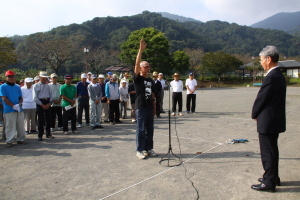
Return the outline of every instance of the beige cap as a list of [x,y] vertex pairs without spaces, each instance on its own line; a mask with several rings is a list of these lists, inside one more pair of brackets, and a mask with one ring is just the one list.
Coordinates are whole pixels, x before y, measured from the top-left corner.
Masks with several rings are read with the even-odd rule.
[[48,76],[46,71],[40,71],[39,74],[40,77],[48,77],[46,78],[50,77]]
[[57,77],[57,74],[56,73],[52,73],[50,76],[51,78],[56,77]]

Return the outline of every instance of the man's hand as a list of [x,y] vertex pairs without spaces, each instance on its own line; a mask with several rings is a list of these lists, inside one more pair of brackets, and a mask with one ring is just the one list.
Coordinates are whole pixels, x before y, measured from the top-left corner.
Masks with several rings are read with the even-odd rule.
[[144,39],[141,39],[140,42],[140,50],[143,50],[141,51],[145,50],[147,45],[146,44]]
[[50,105],[49,107],[50,104],[45,104],[47,105],[44,104],[39,105],[41,106],[43,110],[45,110],[49,109]]
[[108,98],[107,100],[107,104],[110,104],[110,100]]
[[156,107],[154,107],[153,110],[153,116],[157,115],[156,114]]
[[74,104],[75,106],[76,100],[71,100],[71,105],[73,108]]

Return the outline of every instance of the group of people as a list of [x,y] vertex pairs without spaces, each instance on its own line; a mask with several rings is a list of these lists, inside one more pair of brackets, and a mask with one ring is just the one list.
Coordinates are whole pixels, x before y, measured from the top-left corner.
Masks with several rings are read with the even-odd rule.
[[[120,82],[120,87],[117,81],[119,77],[111,72],[107,73],[108,77],[105,81],[103,75],[81,74],[81,80],[76,86],[72,85],[73,76],[69,75],[64,76],[65,85],[58,84],[56,74],[51,74],[51,83],[47,84],[48,78],[47,73],[42,71],[39,75],[39,81],[34,84],[33,78],[26,78],[24,86],[17,85],[14,72],[10,71],[5,72],[6,82],[0,86],[0,93],[3,103],[4,127],[7,147],[13,146],[14,138],[17,132],[17,144],[28,144],[25,140],[25,133],[36,132],[36,112],[38,120],[38,140],[41,141],[45,131],[47,138],[54,138],[51,133],[54,129],[56,118],[58,119],[58,128],[63,130],[64,134],[69,135],[68,123],[71,119],[71,131],[77,134],[77,128],[82,127],[82,113],[85,108],[85,118],[87,126],[91,125],[93,129],[102,127],[101,122],[121,123],[119,107],[123,118],[127,118],[126,112],[130,95],[132,110],[132,121],[136,123],[136,156],[140,159],[158,155],[153,151],[154,116],[160,117],[162,111],[163,89],[167,83],[162,79],[162,74],[153,73],[153,79],[148,76],[150,72],[150,64],[146,61],[142,61],[142,55],[146,47],[145,41],[141,38],[133,75],[134,83],[129,84],[127,73]],[[264,170],[263,177],[258,179],[260,184],[251,185],[251,189],[262,191],[275,191],[276,186],[281,185],[278,170],[278,164],[279,154],[277,142],[280,133],[286,130],[285,106],[286,98],[286,81],[278,67],[279,54],[275,46],[268,46],[260,52],[260,63],[267,73],[253,106],[252,117],[257,123],[262,163]],[[176,105],[179,104],[178,113],[182,117],[182,96],[183,84],[179,77],[179,73],[174,73],[174,79],[170,84],[173,91],[172,115],[176,116]],[[196,88],[197,83],[191,72],[185,84],[187,89],[187,113],[195,113]],[[105,114],[102,122],[101,118],[103,109]],[[78,118],[76,127],[77,107],[78,105]]]
[[[126,119],[128,110],[131,103],[131,121],[136,123],[135,100],[136,87],[134,83],[129,84],[129,74],[125,73],[119,84],[117,75],[110,72],[107,73],[107,79],[102,73],[98,77],[90,72],[81,74],[81,81],[74,85],[72,83],[73,77],[69,75],[64,76],[64,80],[65,84],[58,83],[58,76],[54,73],[48,76],[46,71],[42,71],[34,78],[26,78],[16,85],[16,77],[14,71],[7,71],[5,74],[6,78],[6,82],[0,86],[0,94],[2,98],[0,98],[0,113],[0,126],[3,126],[3,135],[6,139],[6,145],[9,147],[13,146],[15,133],[17,133],[17,143],[28,144],[25,141],[25,135],[30,134],[37,133],[39,142],[43,140],[44,134],[47,138],[54,139],[52,133],[56,129],[62,131],[65,135],[69,135],[69,131],[68,122],[71,121],[71,132],[77,134],[77,128],[82,128],[83,114],[83,109],[85,112],[85,118],[86,126],[91,126],[92,130],[99,128],[103,128],[102,123],[109,123],[113,125],[116,123],[122,123],[121,118]],[[163,74],[155,72],[153,75],[156,85],[155,96],[157,99],[157,117],[160,117],[160,113],[164,113],[163,108],[164,87],[166,82],[163,78]]]
[[[133,84],[129,85],[129,74],[125,73],[118,86],[117,79],[117,75],[110,72],[107,73],[107,80],[102,73],[98,77],[89,72],[88,74],[81,74],[81,81],[76,84],[76,86],[72,84],[73,77],[65,74],[64,79],[65,84],[58,83],[58,76],[54,73],[48,76],[46,71],[41,71],[37,77],[33,78],[27,78],[17,86],[16,81],[16,77],[14,71],[7,71],[5,74],[6,78],[6,82],[0,86],[0,94],[2,98],[0,98],[0,117],[0,125],[3,126],[3,135],[6,139],[6,145],[9,147],[13,146],[16,132],[18,134],[16,139],[18,144],[26,144],[25,139],[26,134],[38,133],[38,141],[43,141],[43,135],[46,134],[46,138],[54,139],[51,133],[54,131],[57,118],[57,129],[62,130],[65,135],[69,135],[69,131],[68,122],[71,121],[71,132],[77,134],[77,129],[82,127],[83,110],[85,110],[85,116],[86,126],[91,126],[93,130],[97,128],[103,128],[101,123],[106,122],[111,124],[122,123],[120,120],[119,103],[123,114],[122,119],[127,119],[127,114],[129,95],[134,111],[134,97],[135,93]],[[134,112],[132,110],[132,122],[136,121]]]

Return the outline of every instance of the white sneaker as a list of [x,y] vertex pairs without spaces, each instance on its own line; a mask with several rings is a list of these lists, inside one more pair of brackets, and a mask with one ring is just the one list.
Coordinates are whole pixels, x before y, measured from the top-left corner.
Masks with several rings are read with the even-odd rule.
[[52,128],[50,128],[50,132],[53,132],[55,130]]
[[184,115],[180,112],[179,115],[182,116]]
[[140,159],[145,159],[147,157],[142,153],[144,152],[138,151],[137,152],[136,156]]
[[58,127],[58,130],[63,130],[63,127]]
[[147,156],[154,157],[158,156],[159,155],[152,150],[148,150],[147,152]]
[[175,116],[175,112],[173,112],[171,116]]
[[83,125],[79,124],[78,123],[77,128],[81,128],[82,126]]
[[69,132],[67,131],[64,132],[65,135],[69,135]]

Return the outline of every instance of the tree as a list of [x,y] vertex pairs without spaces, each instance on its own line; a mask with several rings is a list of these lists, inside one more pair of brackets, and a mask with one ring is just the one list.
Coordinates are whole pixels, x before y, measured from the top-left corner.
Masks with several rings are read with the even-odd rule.
[[265,71],[264,70],[261,65],[260,62],[260,57],[257,57],[253,59],[252,58],[251,65],[248,65],[246,68],[252,75],[254,78],[255,81],[257,76],[261,71]]
[[14,44],[9,38],[5,37],[0,37],[0,67],[3,68],[10,64],[17,63],[17,56],[15,52],[14,53],[15,47],[14,49]]
[[174,51],[173,58],[173,69],[178,72],[181,73],[186,72],[189,68],[190,65],[189,60],[189,56],[183,51],[176,51],[175,53]]
[[189,70],[194,73],[199,74],[201,78],[201,80],[203,80],[205,76],[208,72],[208,70],[201,65],[202,61],[202,56],[203,58],[204,53],[203,49],[199,48],[197,49],[184,49],[184,50],[189,57],[190,66]]
[[214,53],[211,52],[205,53],[204,57],[203,55],[202,66],[205,68],[210,72],[214,74],[218,75],[219,79],[218,81],[222,80],[221,79],[221,77],[224,73],[232,71],[242,65],[242,61],[235,57],[235,56],[225,53],[221,51],[218,51]]
[[90,67],[91,68],[96,72],[97,76],[98,76],[101,71],[104,71],[105,67],[106,67],[111,64],[119,64],[116,60],[117,56],[116,51],[112,50],[109,51],[100,47],[99,47],[95,50],[94,51],[91,47],[91,51],[89,52],[87,62]]
[[26,40],[27,45],[28,53],[37,59],[46,64],[46,66],[53,70],[57,75],[61,68],[67,61],[71,59],[72,54],[79,54],[79,50],[81,50],[80,45],[84,38],[83,36],[72,36],[68,37],[60,36],[56,36],[44,34],[38,34],[34,37],[28,37]]
[[145,28],[132,32],[126,41],[122,44],[121,49],[121,60],[130,66],[134,66],[136,57],[138,51],[140,38],[144,38],[146,40],[147,47],[143,53],[143,57],[142,59],[147,61],[150,63],[151,67],[154,71],[162,72],[167,74],[170,73],[171,67],[171,57],[169,53],[169,44],[167,39],[163,33],[153,28]]

